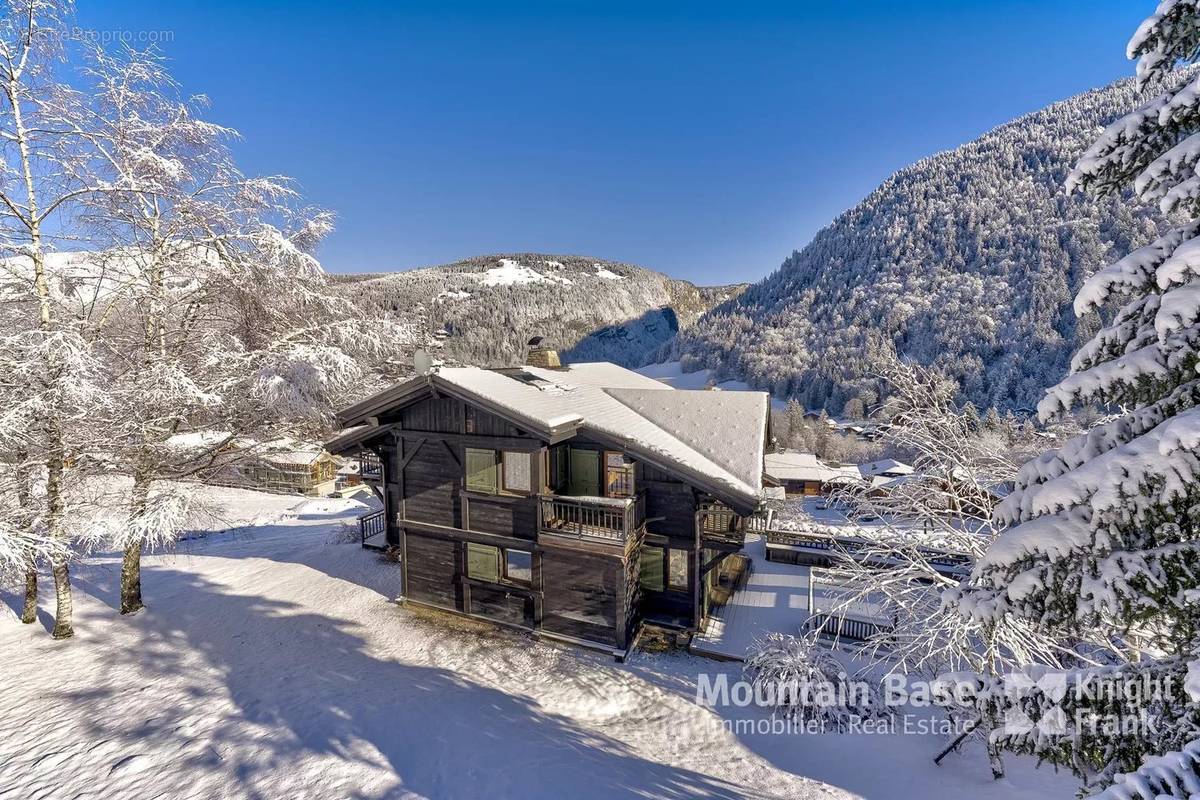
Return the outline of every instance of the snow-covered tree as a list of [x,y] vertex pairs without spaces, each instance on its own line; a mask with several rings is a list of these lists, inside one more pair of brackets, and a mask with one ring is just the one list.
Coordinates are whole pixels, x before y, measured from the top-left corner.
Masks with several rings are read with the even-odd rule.
[[[1074,355],[1069,376],[1047,393],[1038,410],[1046,421],[1085,405],[1119,408],[1121,413],[1023,466],[1014,493],[997,508],[997,522],[1008,527],[976,565],[971,587],[958,598],[962,612],[982,625],[1015,616],[1062,635],[1099,636],[1132,663],[1122,669],[1131,681],[1147,673],[1200,675],[1195,659],[1200,620],[1197,573],[1200,568],[1200,381],[1196,375],[1200,342],[1200,221],[1184,223],[1086,279],[1074,302],[1076,314],[1100,316],[1100,330]],[[1195,0],[1164,0],[1133,36],[1127,53],[1138,60],[1138,86],[1158,88],[1156,98],[1107,127],[1068,176],[1068,188],[1115,195],[1131,187],[1138,198],[1182,219],[1200,217],[1200,82],[1193,71],[1181,74],[1174,71],[1200,54],[1200,8]],[[1159,711],[1167,723],[1154,731],[1120,732],[1105,740],[1025,738],[1008,743],[1070,767],[1091,787],[1104,787],[1117,772],[1137,770],[1144,755],[1178,749],[1200,734],[1195,709],[1200,681],[1187,681],[1188,695],[1173,694]]]
[[[253,436],[263,441],[287,433],[321,435],[334,407],[362,388],[371,365],[410,344],[403,327],[377,322],[368,325],[346,300],[334,294],[312,251],[331,227],[331,215],[307,208],[287,178],[247,178],[237,169],[227,145],[236,132],[201,119],[201,102],[183,99],[158,53],[126,51],[116,55],[95,51],[86,72],[92,97],[78,131],[102,157],[98,169],[113,190],[88,196],[88,231],[107,246],[89,256],[96,293],[80,311],[103,358],[114,412],[107,421],[108,453],[118,471],[132,478],[125,518],[110,539],[124,551],[121,588],[122,614],[141,609],[141,551],[174,542],[187,518],[190,491],[178,479],[203,478],[222,449],[236,437]],[[218,432],[181,445],[177,434],[199,429]]]
[[[0,277],[6,297],[23,311],[0,345],[11,370],[15,370],[29,393],[18,409],[4,417],[7,438],[20,440],[14,451],[28,454],[29,462],[41,464],[41,490],[31,495],[36,511],[28,520],[58,546],[50,554],[58,604],[53,635],[61,639],[72,635],[68,554],[71,532],[67,517],[67,463],[79,450],[78,435],[86,429],[79,413],[90,401],[78,402],[92,384],[89,379],[95,365],[91,346],[75,321],[64,314],[62,304],[66,288],[47,262],[60,237],[71,235],[69,221],[81,200],[108,188],[93,172],[95,151],[74,133],[79,117],[80,98],[59,77],[71,6],[69,0],[11,0],[0,14],[0,153],[0,255]],[[36,595],[36,575],[31,562],[27,588]]]
[[744,672],[755,687],[755,693],[773,708],[773,714],[799,721],[821,721],[835,726],[848,724],[852,719],[864,719],[885,715],[888,711],[874,685],[864,680],[852,680],[844,666],[827,647],[817,642],[813,636],[801,637],[772,633],[754,645],[744,663]]
[[1057,664],[1070,654],[1064,643],[1042,633],[1028,621],[1012,615],[981,621],[965,618],[942,604],[941,592],[958,586],[961,577],[947,568],[957,559],[966,564],[982,556],[1002,528],[990,516],[993,507],[1018,470],[1012,456],[1018,433],[1011,428],[990,432],[979,431],[976,420],[956,407],[957,384],[938,371],[901,360],[887,349],[880,351],[876,366],[888,397],[885,411],[892,420],[882,443],[886,449],[906,455],[915,473],[881,487],[869,482],[847,483],[833,494],[833,503],[853,522],[863,523],[864,543],[834,571],[840,587],[839,602],[849,608],[868,603],[894,622],[891,629],[868,640],[864,654],[890,669],[932,677],[947,671],[969,670],[992,674],[1025,663]]

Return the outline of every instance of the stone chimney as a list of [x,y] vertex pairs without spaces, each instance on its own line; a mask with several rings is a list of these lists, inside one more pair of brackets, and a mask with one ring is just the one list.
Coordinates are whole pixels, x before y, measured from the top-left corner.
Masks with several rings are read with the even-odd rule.
[[527,342],[529,348],[525,365],[543,368],[556,369],[561,367],[560,359],[556,350],[545,345],[542,336],[535,336]]
[[530,366],[553,369],[557,369],[561,367],[560,359],[557,351],[553,349],[545,347],[533,347],[528,352],[526,364]]

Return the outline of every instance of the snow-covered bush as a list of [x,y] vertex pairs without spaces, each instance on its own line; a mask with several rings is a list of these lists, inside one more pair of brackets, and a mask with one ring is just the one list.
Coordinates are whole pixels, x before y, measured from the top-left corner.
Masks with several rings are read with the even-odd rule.
[[815,720],[835,726],[849,724],[851,720],[882,716],[887,712],[876,687],[871,682],[852,679],[830,650],[816,642],[814,638],[773,633],[757,643],[745,660],[744,671],[754,687],[756,696],[772,706],[775,714],[800,721]]

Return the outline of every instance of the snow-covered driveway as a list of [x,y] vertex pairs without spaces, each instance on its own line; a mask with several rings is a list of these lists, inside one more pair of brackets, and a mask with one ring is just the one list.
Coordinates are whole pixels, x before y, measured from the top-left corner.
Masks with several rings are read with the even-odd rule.
[[0,798],[337,798],[341,797],[526,798],[943,797],[1028,798],[1071,795],[1071,782],[1022,772],[1009,781],[993,785],[981,760],[959,758],[939,770],[928,763],[938,739],[904,736],[742,736],[721,728],[718,716],[694,703],[696,675],[738,669],[686,655],[638,656],[624,666],[598,656],[476,626],[432,621],[389,602],[398,589],[396,567],[352,543],[336,543],[336,530],[354,514],[307,505],[299,514],[280,513],[279,498],[243,493],[237,502],[264,504],[256,527],[182,543],[178,553],[148,557],[143,571],[148,610],[127,619],[115,613],[119,560],[107,556],[76,566],[76,637],[69,642],[53,642],[42,625],[20,626],[12,609],[18,599],[7,591],[0,616]]

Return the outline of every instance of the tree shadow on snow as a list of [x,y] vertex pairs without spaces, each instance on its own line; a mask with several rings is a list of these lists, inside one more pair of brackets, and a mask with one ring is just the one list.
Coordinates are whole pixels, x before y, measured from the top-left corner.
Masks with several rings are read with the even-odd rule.
[[[130,742],[179,738],[178,769],[204,769],[221,760],[240,778],[235,794],[252,797],[255,778],[287,773],[289,763],[306,754],[326,754],[362,764],[380,762],[361,742],[372,744],[397,778],[395,787],[366,794],[353,784],[335,789],[343,797],[399,797],[413,793],[434,798],[511,797],[648,797],[669,799],[746,797],[741,788],[699,773],[646,760],[615,739],[578,728],[569,718],[547,713],[530,700],[481,685],[449,670],[404,664],[370,654],[358,624],[307,612],[297,604],[234,593],[194,573],[155,567],[154,583],[179,587],[166,599],[157,599],[153,612],[122,620],[139,642],[104,666],[113,673],[94,683],[102,688],[63,693],[61,702],[88,704],[95,735]],[[139,689],[143,692],[161,691],[161,701],[145,700],[155,713],[147,720],[124,714],[122,694]],[[209,705],[228,701],[210,682],[215,672],[236,709],[220,714]],[[193,750],[182,746],[190,737],[199,740]]]
[[[0,587],[0,600],[11,609],[15,618],[19,621],[24,607],[24,596]],[[47,632],[52,632],[54,624],[53,615],[43,607],[39,606],[38,613],[38,621]],[[45,580],[39,580],[39,592],[47,591]],[[50,590],[54,590],[51,585]]]

